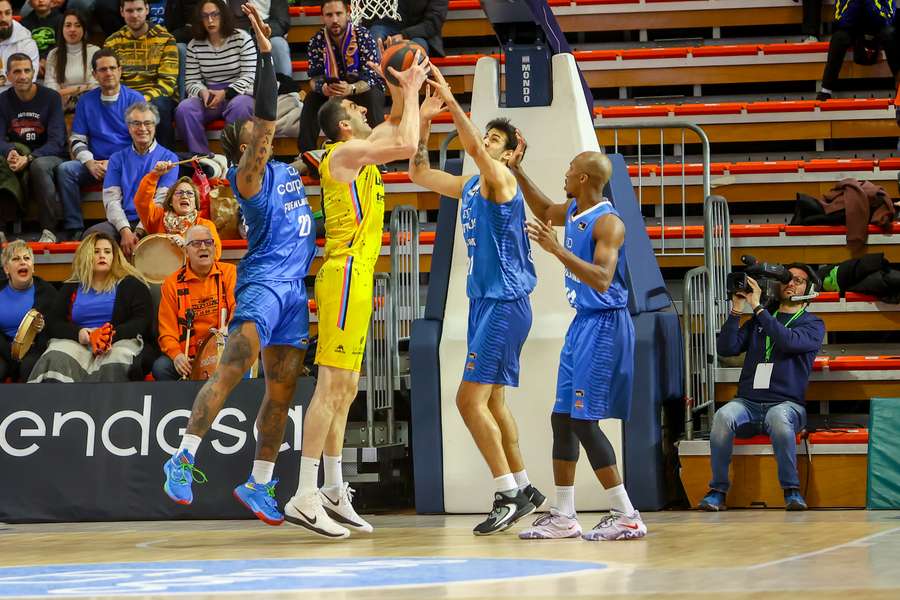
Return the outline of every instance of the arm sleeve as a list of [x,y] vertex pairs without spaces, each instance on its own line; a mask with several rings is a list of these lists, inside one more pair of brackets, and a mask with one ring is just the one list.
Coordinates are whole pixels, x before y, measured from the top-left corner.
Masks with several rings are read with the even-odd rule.
[[176,288],[172,279],[167,278],[162,285],[158,316],[159,335],[158,340],[160,350],[170,358],[174,360],[182,351],[179,340],[180,336],[180,329],[178,325]]
[[722,327],[717,339],[717,353],[721,356],[735,356],[747,350],[751,328],[752,319],[740,327],[740,317],[730,315],[726,320]]
[[231,84],[228,89],[233,90],[235,95],[242,94],[250,94],[252,91],[256,75],[257,52],[256,47],[249,35],[244,35],[240,53],[240,75],[238,79]]
[[780,352],[791,354],[804,354],[810,352],[818,352],[824,340],[825,330],[823,321],[817,317],[806,319],[788,328],[783,325],[772,315],[764,310],[757,316],[757,320],[763,329],[764,333],[771,338],[774,347],[778,348]]
[[126,320],[119,323],[112,323],[115,330],[113,342],[126,339],[133,339],[140,335],[145,335],[149,330],[152,302],[149,288],[131,275],[121,281],[117,289],[116,303],[119,301],[119,294],[123,295],[122,299],[127,305]]
[[121,184],[121,159],[119,153],[115,153],[109,160],[108,167],[103,184],[102,198],[107,219],[118,231],[130,225],[122,205],[123,195]]
[[64,284],[52,305],[46,319],[46,325],[50,338],[57,338],[68,339],[77,341],[78,337],[79,329],[77,325],[69,320],[70,303],[73,294],[77,289],[78,284]]
[[403,36],[408,39],[416,37],[427,39],[441,36],[442,28],[447,16],[448,8],[448,0],[428,0],[426,8],[420,22],[411,24],[400,31]]
[[56,57],[59,50],[58,47],[52,49],[48,54],[46,60],[44,82],[44,86],[55,91],[59,91],[60,87],[56,74]]
[[134,201],[135,207],[141,222],[149,233],[163,233],[159,227],[163,217],[164,209],[153,201],[156,193],[159,178],[154,170],[143,177],[135,194]]
[[66,137],[66,128],[60,95],[56,91],[48,90],[47,117],[48,136],[45,144],[35,149],[32,153],[35,157],[50,156],[54,156],[61,157],[65,155]]
[[200,64],[195,51],[195,45],[192,43],[187,46],[185,65],[185,94],[186,98],[198,96],[202,90],[207,89],[201,73]]
[[378,63],[380,59],[376,42],[368,32],[364,30],[361,34],[359,41],[360,63],[360,75],[362,80],[369,84],[370,88],[384,90],[384,82],[378,74],[368,66],[368,62]]

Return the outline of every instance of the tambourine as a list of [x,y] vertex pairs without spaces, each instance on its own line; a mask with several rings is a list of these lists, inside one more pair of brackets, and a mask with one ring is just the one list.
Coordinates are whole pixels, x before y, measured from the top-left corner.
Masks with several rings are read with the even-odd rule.
[[20,323],[13,342],[11,346],[11,356],[14,360],[19,361],[27,354],[30,349],[39,330],[38,326],[41,315],[38,311],[32,308],[28,310]]
[[175,240],[178,236],[166,234],[153,234],[142,238],[134,249],[133,264],[149,283],[161,283],[170,275],[179,269],[184,263],[185,257],[182,248]]

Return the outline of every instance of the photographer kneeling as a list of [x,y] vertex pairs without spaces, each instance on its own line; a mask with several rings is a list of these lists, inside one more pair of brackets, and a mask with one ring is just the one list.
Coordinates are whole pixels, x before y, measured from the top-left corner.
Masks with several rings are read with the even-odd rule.
[[[805,394],[812,366],[824,340],[825,328],[823,321],[806,310],[809,301],[821,287],[819,279],[808,265],[793,263],[782,274],[778,308],[772,315],[761,302],[767,302],[757,281],[746,275],[746,285],[732,294],[732,309],[717,339],[718,355],[734,356],[746,351],[746,356],[740,377],[737,396],[715,413],[710,436],[712,479],[709,492],[699,504],[699,508],[708,511],[726,510],[726,494],[729,488],[729,467],[736,433],[744,437],[765,433],[770,436],[777,463],[779,481],[784,491],[786,510],[805,510],[807,505],[801,494],[796,459],[796,434],[806,426]],[[753,317],[739,328],[740,317],[746,305],[752,308]],[[774,283],[773,297],[777,295],[778,284]]]

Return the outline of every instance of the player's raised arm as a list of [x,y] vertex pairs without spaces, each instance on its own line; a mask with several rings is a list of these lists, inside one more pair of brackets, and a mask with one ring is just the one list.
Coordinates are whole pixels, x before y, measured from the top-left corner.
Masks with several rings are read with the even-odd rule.
[[418,148],[414,156],[410,159],[409,168],[409,175],[413,182],[445,196],[460,199],[465,181],[464,177],[452,175],[443,171],[431,168],[428,156],[428,144],[432,119],[442,112],[446,107],[441,97],[433,92],[433,88],[429,83],[425,98],[419,110],[420,122],[420,127]]
[[433,79],[428,81],[446,104],[451,115],[465,153],[472,157],[480,171],[482,188],[485,197],[495,202],[506,202],[513,198],[516,192],[516,181],[505,164],[492,158],[485,147],[483,136],[456,100],[446,80],[437,68],[433,66],[431,70]]
[[520,166],[527,149],[527,142],[518,130],[516,130],[517,146],[507,164],[514,176],[522,191],[525,200],[537,219],[543,223],[549,222],[555,226],[564,226],[566,215],[571,199],[563,204],[555,203],[547,197],[525,173]]
[[394,128],[387,129],[388,135],[377,135],[364,139],[351,139],[334,150],[331,160],[331,173],[337,181],[352,182],[361,167],[371,164],[383,164],[398,160],[408,159],[416,152],[419,136],[419,116],[418,93],[427,76],[426,69],[429,63],[417,52],[413,65],[400,72],[388,67],[400,83],[398,90],[402,98],[397,98],[392,87],[392,95],[394,102],[403,102],[403,109],[399,124]]
[[255,99],[254,117],[251,137],[238,165],[236,180],[238,191],[243,198],[251,198],[259,192],[267,163],[270,156],[275,130],[277,115],[277,84],[269,37],[271,30],[261,17],[256,6],[249,2],[240,6],[248,18],[255,32],[258,48],[258,54],[254,95]]
[[596,245],[592,263],[578,257],[559,243],[554,228],[548,223],[535,220],[527,224],[529,237],[547,251],[555,256],[567,267],[570,272],[583,282],[602,294],[609,288],[616,270],[619,250],[624,242],[625,231],[623,222],[613,214],[597,218],[592,235]]

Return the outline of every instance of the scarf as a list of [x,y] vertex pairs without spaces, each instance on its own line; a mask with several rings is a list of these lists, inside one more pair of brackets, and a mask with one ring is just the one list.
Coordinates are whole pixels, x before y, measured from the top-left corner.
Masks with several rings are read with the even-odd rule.
[[194,209],[185,215],[181,216],[177,215],[174,211],[166,211],[163,220],[164,226],[166,233],[174,235],[174,233],[183,237],[188,229],[195,224],[198,216],[198,211]]
[[[325,39],[325,81],[329,82],[343,80],[349,83],[354,83],[359,80],[360,65],[359,50],[355,28],[352,22],[348,22],[347,30],[342,37],[334,41],[327,28],[323,28]],[[335,53],[335,45],[341,50],[340,59]],[[345,66],[345,75],[341,77],[341,66]]]

